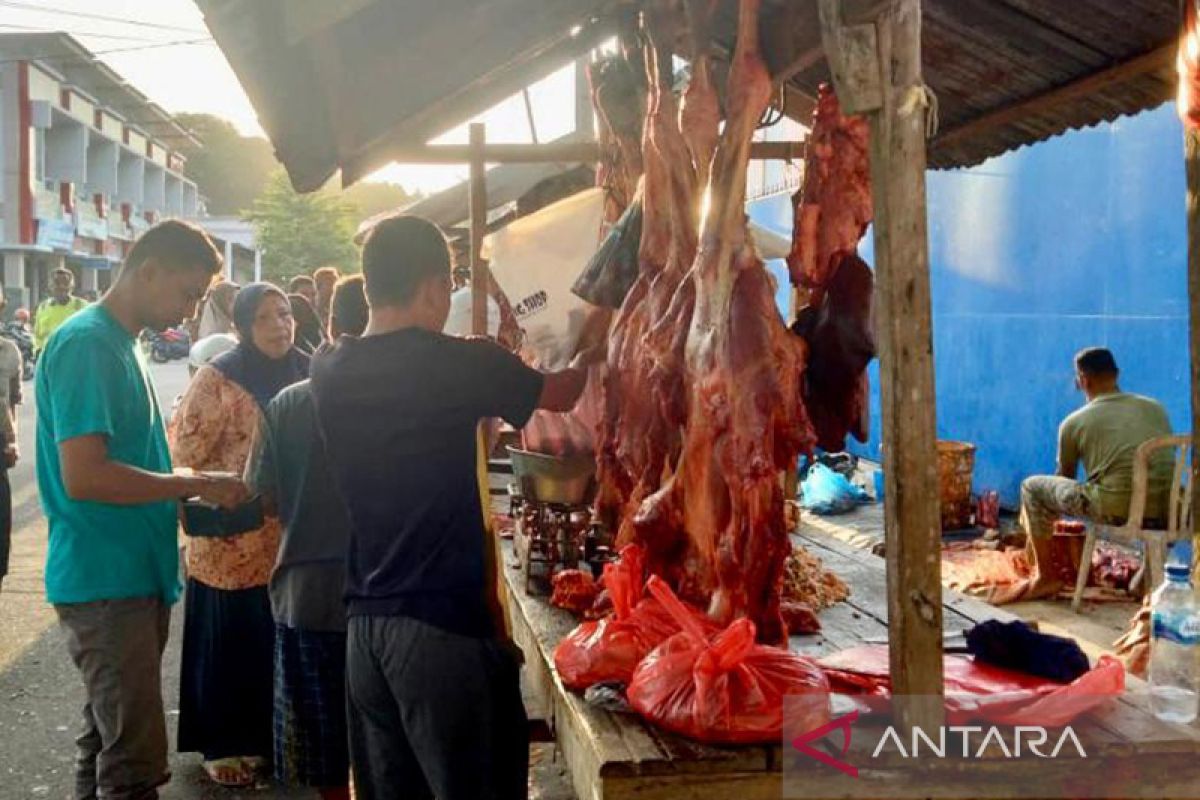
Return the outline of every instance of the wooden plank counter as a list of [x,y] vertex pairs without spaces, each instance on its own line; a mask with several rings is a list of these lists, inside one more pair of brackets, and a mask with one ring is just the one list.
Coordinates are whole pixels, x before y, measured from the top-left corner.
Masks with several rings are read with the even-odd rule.
[[[513,637],[525,653],[527,689],[545,710],[560,751],[570,770],[579,800],[659,800],[689,798],[693,800],[779,800],[783,795],[783,753],[780,746],[715,747],[699,744],[652,727],[638,717],[597,709],[563,686],[553,668],[553,649],[578,622],[568,613],[550,606],[546,598],[527,595],[510,540],[502,544],[502,559]],[[821,613],[822,634],[791,638],[792,650],[816,656],[862,644],[886,641],[887,611],[883,560],[816,532],[796,538],[852,587],[851,598]],[[1200,753],[1200,734],[1195,728],[1159,722],[1136,696],[1122,698],[1074,725],[1089,744],[1089,756],[1134,758],[1144,766],[1173,753]],[[961,631],[985,619],[1013,619],[1011,615],[985,603],[951,592],[944,592],[944,632]],[[1019,778],[1020,761],[998,762],[959,773],[964,797],[1001,796],[982,792],[989,773],[995,786]],[[830,779],[829,792],[845,796],[845,785],[835,788],[841,774],[816,764],[811,785],[806,781],[806,796],[816,797],[824,780]],[[1189,793],[1164,791],[1158,796],[1200,796],[1199,781]],[[1131,689],[1145,684],[1130,678]],[[1064,765],[1065,775],[1079,766]],[[1099,742],[1103,752],[1092,752]]]

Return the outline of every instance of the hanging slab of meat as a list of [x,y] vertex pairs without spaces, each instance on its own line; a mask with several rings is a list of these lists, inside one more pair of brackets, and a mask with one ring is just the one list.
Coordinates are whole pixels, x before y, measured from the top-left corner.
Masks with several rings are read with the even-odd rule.
[[710,82],[691,86],[690,113],[681,115],[671,89],[671,51],[666,44],[678,39],[677,18],[667,2],[658,2],[646,11],[646,26],[651,45],[645,52],[650,91],[643,141],[643,222],[639,253],[639,276],[626,298],[610,332],[604,415],[599,438],[597,511],[600,519],[617,533],[618,544],[632,540],[631,517],[646,496],[657,488],[680,449],[683,408],[682,348],[691,313],[690,304],[674,302],[696,253],[699,171],[691,153],[703,153],[706,139],[714,140],[718,123],[716,98]]
[[834,452],[843,450],[847,433],[866,442],[869,393],[865,369],[875,354],[872,313],[873,272],[855,253],[858,243],[872,219],[868,142],[869,130],[865,119],[842,115],[834,90],[824,84],[819,90],[812,130],[808,141],[803,185],[793,197],[794,211],[793,248],[787,260],[793,285],[811,288],[810,303],[801,310],[792,331],[805,338],[810,348],[809,368],[804,381],[804,400],[816,431],[820,448]]
[[709,615],[722,624],[740,616],[752,619],[761,642],[784,643],[787,634],[780,613],[780,591],[785,559],[790,551],[780,474],[815,440],[801,399],[800,383],[807,355],[804,341],[788,332],[776,309],[768,276],[747,234],[744,208],[746,171],[752,134],[768,102],[772,85],[758,50],[758,0],[740,0],[738,35],[727,91],[729,115],[715,155],[705,198],[699,245],[691,275],[694,306],[684,348],[686,428],[677,468],[661,489],[645,501],[635,519],[636,535],[647,547],[650,569],[666,576],[685,597],[707,605]]
[[824,83],[818,90],[818,100],[807,145],[803,183],[792,199],[794,210],[793,248],[787,259],[793,285],[815,288],[819,293],[828,285],[842,257],[854,252],[873,216],[870,180],[869,151],[869,127],[864,118],[843,115],[833,88]]
[[599,122],[599,138],[604,152],[597,175],[597,184],[606,188],[606,222],[613,224],[632,200],[642,169],[640,145],[645,104],[645,96],[640,51],[606,56],[587,68],[593,106]]

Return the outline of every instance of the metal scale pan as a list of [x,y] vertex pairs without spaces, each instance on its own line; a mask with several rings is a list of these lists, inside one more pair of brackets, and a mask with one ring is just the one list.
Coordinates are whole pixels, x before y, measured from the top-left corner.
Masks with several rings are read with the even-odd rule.
[[560,457],[508,447],[518,494],[513,505],[517,531],[516,546],[525,576],[527,593],[548,594],[552,574],[559,568],[577,568],[582,561],[590,561],[596,551],[590,506],[596,491],[594,458],[589,454],[570,457]]

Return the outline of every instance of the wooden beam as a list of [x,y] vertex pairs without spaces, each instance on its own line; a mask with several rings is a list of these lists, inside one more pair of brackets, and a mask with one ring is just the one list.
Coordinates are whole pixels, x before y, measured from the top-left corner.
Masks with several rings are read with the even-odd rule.
[[484,123],[472,123],[469,127],[469,147],[471,151],[469,185],[471,264],[472,334],[485,337],[488,333],[487,316],[487,302],[489,286],[489,273],[481,255],[482,240],[486,233],[487,215],[485,143],[486,136]]
[[[593,162],[598,160],[600,155],[599,145],[593,141],[560,141],[537,144],[485,144],[483,151],[485,163],[516,163]],[[395,145],[390,150],[390,158],[398,163],[415,164],[453,164],[470,162],[473,152],[470,145]],[[804,157],[804,140],[778,142],[754,142],[751,148],[751,158],[762,160],[794,160]]]
[[925,185],[926,101],[918,94],[923,86],[920,43],[921,23],[920,0],[894,0],[874,22],[876,51],[871,54],[856,46],[844,51],[837,48],[848,40],[842,0],[820,0],[823,40],[836,74],[865,76],[874,61],[881,105],[869,114],[877,289],[877,313],[882,405],[887,585],[889,620],[889,658],[893,696],[909,698],[896,706],[902,726],[919,726],[933,736],[943,719],[942,610],[940,572],[941,535],[936,442],[936,419]]
[[934,146],[948,143],[971,137],[995,128],[1001,127],[1039,113],[1056,108],[1075,99],[1098,91],[1114,84],[1171,67],[1175,58],[1177,43],[1172,40],[1150,51],[1089,74],[1077,80],[1008,104],[1003,105],[944,131],[934,139]]
[[800,53],[791,61],[771,77],[774,82],[786,82],[799,73],[803,72],[823,59],[825,54],[823,46],[817,45]]

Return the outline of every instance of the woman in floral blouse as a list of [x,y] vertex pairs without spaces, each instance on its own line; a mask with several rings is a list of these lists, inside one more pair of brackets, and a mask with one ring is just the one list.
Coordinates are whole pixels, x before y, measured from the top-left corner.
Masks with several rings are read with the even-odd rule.
[[[178,749],[182,752],[202,752],[206,771],[215,782],[231,786],[248,785],[272,751],[273,663],[274,626],[267,585],[276,557],[280,535],[278,520],[268,519],[261,529],[226,537],[195,537],[187,539],[187,578]],[[232,310],[240,344],[198,371],[184,396],[172,425],[171,448],[174,466],[210,471],[242,474],[263,409],[280,390],[307,377],[308,358],[293,347],[294,323],[286,294],[269,283],[256,283],[241,289]]]

